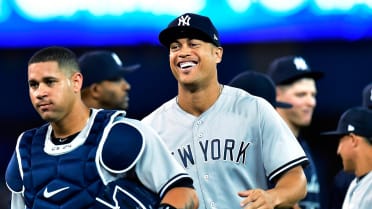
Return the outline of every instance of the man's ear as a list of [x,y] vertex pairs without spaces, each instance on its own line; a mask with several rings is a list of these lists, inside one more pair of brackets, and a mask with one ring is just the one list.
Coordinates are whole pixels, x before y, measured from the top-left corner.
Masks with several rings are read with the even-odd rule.
[[223,48],[221,47],[215,47],[215,52],[214,52],[216,56],[216,63],[220,63],[222,60],[223,52]]
[[361,142],[360,141],[362,138],[358,136],[353,133],[348,134],[350,135],[351,139],[352,146],[354,147],[359,146],[357,145]]
[[100,95],[101,89],[100,91],[101,87],[100,89],[100,84],[94,83],[89,86],[89,90],[93,98],[98,98],[102,95]]
[[276,87],[275,89],[276,93],[276,98],[277,100],[281,100],[281,98],[284,92],[283,93],[284,89],[280,87]]
[[77,92],[81,91],[82,86],[83,78],[82,74],[79,72],[74,73],[71,77],[71,80],[74,91]]

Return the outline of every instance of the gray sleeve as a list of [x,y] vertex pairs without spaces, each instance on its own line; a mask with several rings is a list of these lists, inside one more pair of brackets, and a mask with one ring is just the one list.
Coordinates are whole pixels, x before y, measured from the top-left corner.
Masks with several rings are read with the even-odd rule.
[[184,178],[191,178],[184,169],[176,160],[170,153],[170,152],[158,134],[150,127],[145,124],[142,128],[144,134],[145,144],[145,148],[143,154],[136,165],[136,172],[139,178],[143,184],[157,192],[162,196],[164,192],[174,183]]
[[275,177],[279,176],[288,170],[296,166],[308,163],[308,160],[303,149],[287,125],[284,121],[272,106],[267,103],[260,103],[261,111],[260,125],[262,130],[263,148],[263,162],[265,162],[266,174],[269,178],[269,180],[273,180]]
[[12,192],[11,199],[11,205],[10,209],[25,209],[25,206],[24,199],[21,193],[16,193]]

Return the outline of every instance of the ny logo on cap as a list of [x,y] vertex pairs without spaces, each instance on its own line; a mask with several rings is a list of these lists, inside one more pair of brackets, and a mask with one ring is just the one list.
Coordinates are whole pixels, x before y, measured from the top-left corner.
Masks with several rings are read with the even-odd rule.
[[[212,34],[214,35],[214,40],[218,40],[218,38],[216,34]],[[371,97],[372,99],[372,96]]]
[[372,101],[372,88],[370,91],[370,101]]
[[303,58],[299,57],[295,57],[297,58],[294,58],[293,62],[296,67],[297,70],[307,70],[309,69],[308,66]]
[[114,60],[115,61],[117,65],[122,66],[122,63],[120,59],[116,53],[112,53],[111,55]]
[[354,131],[355,129],[355,127],[349,124],[347,128],[348,131]]
[[178,26],[190,26],[190,22],[189,24],[191,18],[190,17],[189,15],[185,15],[187,16],[182,16],[178,18]]

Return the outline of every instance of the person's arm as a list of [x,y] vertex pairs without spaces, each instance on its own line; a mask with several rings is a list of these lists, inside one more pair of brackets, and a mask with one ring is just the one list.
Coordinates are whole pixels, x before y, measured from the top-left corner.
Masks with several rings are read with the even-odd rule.
[[168,191],[162,199],[161,202],[159,209],[197,209],[199,205],[199,204],[196,192],[194,189],[187,187],[175,187]]
[[275,206],[280,207],[290,207],[306,196],[307,190],[306,185],[307,187],[307,182],[306,177],[301,166],[297,166],[285,173],[277,182],[274,188],[268,191],[274,197],[274,202]]
[[12,192],[11,197],[10,209],[24,209],[25,207],[24,199],[21,193],[18,193]]
[[289,208],[294,206],[297,202],[305,197],[307,192],[306,187],[307,184],[305,175],[301,166],[297,166],[289,170],[280,177],[276,183],[275,187],[266,191],[259,189],[255,189],[243,191],[238,193],[241,196],[246,198],[241,202],[242,206],[245,206],[244,209],[253,209],[261,207],[265,205],[267,209],[268,208]]
[[23,182],[19,168],[18,160],[16,156],[16,152],[14,152],[8,164],[5,174],[5,178],[6,184],[11,193],[10,208],[11,209],[24,209],[25,205],[24,198],[22,194]]
[[[112,173],[119,174],[123,173],[134,167],[136,176],[143,186],[158,194],[161,199],[159,208],[170,209],[196,209],[198,206],[198,200],[196,192],[193,186],[193,182],[191,178],[180,164],[175,159],[162,141],[160,137],[150,126],[144,125],[139,121],[127,118],[125,118],[113,125],[108,133],[101,150],[100,163],[106,170]],[[125,152],[125,157],[122,156]]]

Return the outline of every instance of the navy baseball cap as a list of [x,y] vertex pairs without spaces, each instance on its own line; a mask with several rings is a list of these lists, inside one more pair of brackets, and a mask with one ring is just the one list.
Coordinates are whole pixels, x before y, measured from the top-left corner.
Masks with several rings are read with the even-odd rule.
[[351,133],[368,138],[372,137],[372,110],[368,109],[364,107],[353,107],[344,112],[340,118],[337,129],[335,131],[325,132],[324,132],[320,135],[327,136],[335,136],[340,137],[347,134]]
[[126,73],[131,72],[139,68],[141,64],[137,64],[129,66],[123,67],[120,59],[116,53],[109,51],[93,51],[84,53],[79,59],[79,65],[81,72],[83,75],[83,88],[91,85],[91,84],[100,82],[104,80],[109,80],[114,79],[118,77],[123,77]]
[[277,86],[278,85],[289,84],[299,79],[304,78],[312,78],[317,80],[323,76],[323,72],[312,71],[309,67],[305,60],[300,56],[285,56],[276,59],[272,62],[268,70],[268,74]]
[[371,83],[365,87],[363,91],[363,106],[368,108],[371,109],[372,109],[372,83]]
[[277,101],[276,98],[276,91],[275,86],[272,80],[266,75],[262,73],[252,71],[248,71],[239,74],[232,79],[229,84],[231,86],[239,88],[244,90],[248,92],[253,95],[261,97],[267,100],[273,107],[284,108],[291,108],[292,106],[291,104]]
[[196,14],[190,13],[185,13],[175,19],[169,24],[167,28],[161,31],[159,35],[159,40],[164,46],[169,47],[172,42],[180,38],[193,38],[205,41],[213,44],[218,47],[221,46],[218,32],[215,27],[211,21],[208,17]]

